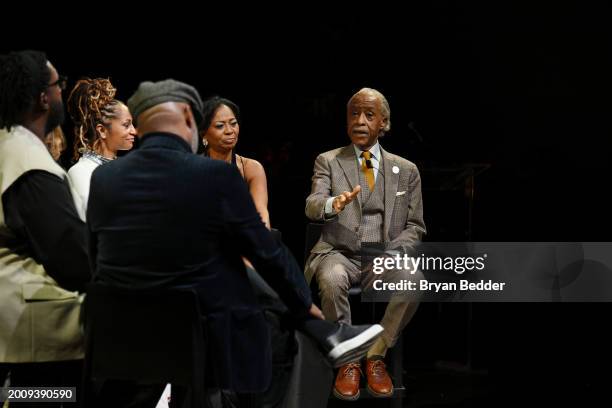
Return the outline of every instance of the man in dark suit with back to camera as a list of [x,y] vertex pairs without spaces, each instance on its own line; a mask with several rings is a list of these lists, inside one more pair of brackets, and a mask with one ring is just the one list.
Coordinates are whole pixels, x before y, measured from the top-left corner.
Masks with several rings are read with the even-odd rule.
[[143,82],[128,102],[141,138],[140,148],[126,156],[100,167],[93,172],[87,216],[91,239],[90,249],[95,279],[113,286],[136,288],[193,287],[199,295],[202,313],[206,315],[214,365],[219,388],[245,393],[261,392],[269,385],[271,373],[270,341],[265,320],[246,273],[241,255],[248,258],[267,283],[275,290],[286,307],[296,327],[313,337],[335,367],[363,355],[383,330],[379,325],[353,327],[326,322],[321,312],[312,302],[308,286],[297,263],[285,246],[277,242],[262,222],[244,182],[236,169],[225,163],[195,155],[198,139],[198,125],[202,119],[202,102],[197,91],[189,85],[170,79],[162,82]]

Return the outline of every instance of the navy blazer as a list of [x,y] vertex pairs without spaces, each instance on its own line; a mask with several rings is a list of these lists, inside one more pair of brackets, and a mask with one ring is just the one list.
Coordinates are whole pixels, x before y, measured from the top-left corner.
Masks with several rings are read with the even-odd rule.
[[306,316],[311,303],[310,292],[299,266],[285,246],[275,241],[260,219],[246,185],[237,169],[223,162],[195,155],[184,140],[174,134],[154,133],[143,136],[141,148],[126,156],[97,168],[92,175],[87,216],[90,233],[90,255],[95,279],[113,285],[133,288],[194,287],[199,294],[202,311],[207,317],[213,360],[220,387],[246,392],[264,390],[269,383],[271,366],[268,330],[261,310],[250,285],[241,256],[247,257],[267,282],[275,289],[295,317]]

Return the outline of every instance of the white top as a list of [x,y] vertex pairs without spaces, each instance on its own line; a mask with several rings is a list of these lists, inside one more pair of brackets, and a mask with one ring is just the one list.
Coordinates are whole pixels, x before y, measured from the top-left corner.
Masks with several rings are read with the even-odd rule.
[[90,186],[90,182],[93,171],[100,165],[100,163],[87,156],[82,156],[77,163],[76,163],[68,170],[68,174],[77,193],[81,200],[83,206],[82,209],[84,214],[86,214]]

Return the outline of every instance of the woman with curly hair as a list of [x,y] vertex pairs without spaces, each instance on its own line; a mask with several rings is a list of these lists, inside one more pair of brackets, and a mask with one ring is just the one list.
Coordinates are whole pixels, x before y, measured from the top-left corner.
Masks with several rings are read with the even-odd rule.
[[131,115],[126,105],[115,98],[116,90],[108,79],[97,78],[95,79],[85,78],[78,81],[70,94],[67,102],[68,106],[68,111],[74,123],[75,131],[75,160],[81,155],[77,163],[70,168],[68,173],[83,203],[85,212],[87,207],[90,179],[95,168],[116,158],[118,150],[130,150],[133,146],[136,134]]

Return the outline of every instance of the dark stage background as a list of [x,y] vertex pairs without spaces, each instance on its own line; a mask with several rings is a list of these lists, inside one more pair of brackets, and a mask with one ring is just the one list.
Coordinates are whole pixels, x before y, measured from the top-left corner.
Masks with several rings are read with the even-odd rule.
[[[70,87],[79,76],[109,77],[117,87],[119,99],[127,100],[140,81],[172,77],[197,86],[203,96],[217,94],[239,103],[243,114],[238,152],[263,162],[268,176],[271,220],[298,259],[303,259],[305,226],[304,199],[308,195],[314,159],[318,153],[349,143],[345,130],[345,106],[349,97],[364,85],[384,92],[392,110],[392,131],[380,141],[386,149],[416,162],[422,173],[428,240],[523,241],[610,241],[612,201],[607,194],[611,172],[612,44],[609,6],[603,3],[565,5],[467,4],[443,0],[405,4],[402,9],[390,10],[374,4],[362,9],[356,5],[339,18],[321,18],[322,10],[301,9],[281,18],[243,26],[230,18],[223,22],[214,15],[170,25],[135,20],[125,33],[110,31],[91,38],[65,26],[61,36],[53,35],[29,42],[18,38],[2,39],[2,50],[32,48],[44,50],[60,72],[70,77]],[[431,391],[417,406],[521,403],[594,402],[605,393],[611,365],[609,324],[612,307],[608,304],[488,304],[475,304],[470,312],[465,304],[423,304],[404,336],[406,369],[416,385],[423,377],[420,370],[440,372],[440,361],[470,362],[472,370],[458,380],[432,376]],[[475,178],[471,224],[463,175],[474,164],[479,173]],[[413,395],[419,395],[419,388],[407,382]],[[179,17],[169,10],[168,21]],[[68,166],[71,152],[63,158]],[[70,123],[64,128],[71,137]]]

